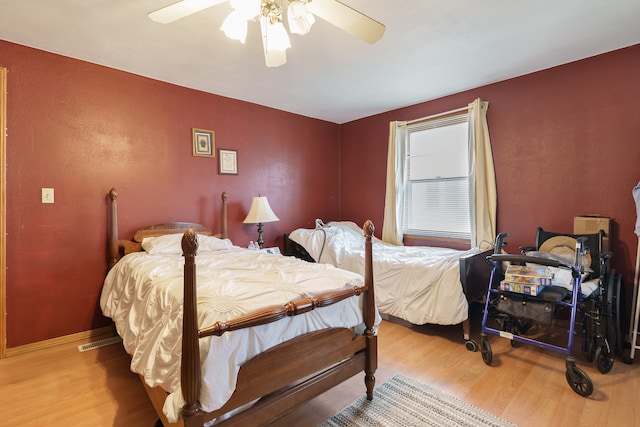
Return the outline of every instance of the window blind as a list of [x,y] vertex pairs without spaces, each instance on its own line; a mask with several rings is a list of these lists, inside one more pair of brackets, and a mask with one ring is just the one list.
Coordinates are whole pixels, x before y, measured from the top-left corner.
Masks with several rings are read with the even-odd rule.
[[465,239],[470,238],[468,141],[467,112],[453,116],[421,122],[408,126],[405,144],[406,151],[405,180],[404,233],[408,234]]

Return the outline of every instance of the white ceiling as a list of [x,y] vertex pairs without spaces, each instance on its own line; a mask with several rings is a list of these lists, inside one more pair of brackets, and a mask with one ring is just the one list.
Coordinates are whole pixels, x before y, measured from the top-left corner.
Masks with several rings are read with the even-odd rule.
[[147,18],[147,13],[173,3],[177,0],[0,0],[0,39],[25,45],[187,87],[238,99],[336,123],[342,123],[570,62],[620,48],[640,43],[640,0],[341,0],[346,4],[384,24],[387,28],[383,38],[372,46],[319,19],[307,36],[292,35],[287,65],[268,69],[264,64],[258,23],[251,23],[246,44],[230,40],[218,29],[232,7],[226,2],[170,24],[159,24]]

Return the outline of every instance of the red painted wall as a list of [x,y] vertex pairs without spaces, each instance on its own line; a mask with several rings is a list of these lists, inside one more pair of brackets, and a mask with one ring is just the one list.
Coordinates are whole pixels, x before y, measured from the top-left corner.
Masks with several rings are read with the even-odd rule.
[[[174,220],[199,221],[218,229],[221,190],[229,193],[230,238],[240,246],[256,238],[256,226],[242,224],[253,195],[266,194],[281,222],[265,224],[266,245],[281,245],[281,234],[301,226],[312,226],[315,217],[349,219],[361,223],[370,217],[381,235],[389,121],[413,119],[461,107],[478,97],[490,102],[488,117],[498,184],[498,230],[511,232],[508,249],[515,251],[519,245],[532,243],[537,225],[552,230],[572,230],[573,215],[593,212],[615,217],[612,239],[615,268],[624,273],[628,290],[632,279],[637,241],[633,232],[636,214],[630,190],[639,182],[640,88],[640,45],[630,48],[341,125],[325,122],[152,80],[119,71],[0,41],[0,66],[8,68],[7,207],[7,324],[8,348],[103,326],[109,322],[101,316],[98,301],[106,264],[106,195],[111,186],[119,190],[120,232],[123,237],[146,225]],[[239,176],[218,176],[216,159],[192,157],[191,131],[193,127],[215,130],[216,147],[238,149]],[[55,205],[40,204],[40,188],[55,187]]]
[[[130,237],[136,229],[147,225],[177,220],[200,222],[220,231],[220,192],[229,192],[229,237],[241,246],[257,238],[256,225],[242,225],[253,195],[266,195],[280,222],[264,224],[265,245],[282,245],[282,234],[300,226],[310,226],[316,217],[339,218],[339,190],[338,169],[339,125],[155,81],[108,68],[0,41],[0,66],[8,68],[7,121],[7,328],[8,348],[108,325],[97,304],[106,267],[107,192],[114,186],[119,192],[119,228],[121,236]],[[192,157],[191,129],[195,127],[214,130],[216,147],[238,150],[239,176],[217,175],[217,159]],[[41,187],[55,188],[55,204],[41,204]]]
[[560,232],[573,232],[573,217],[580,214],[598,214],[615,218],[612,234],[613,267],[623,273],[630,296],[638,241],[634,232],[636,216],[635,204],[631,195],[632,189],[640,180],[640,44],[631,47],[446,97],[341,125],[341,217],[359,223],[371,218],[377,226],[377,234],[381,235],[384,204],[388,128],[390,120],[410,120],[463,107],[478,97],[489,102],[488,120],[498,187],[498,232],[510,232],[508,251],[517,253],[519,245],[533,245],[537,226]]

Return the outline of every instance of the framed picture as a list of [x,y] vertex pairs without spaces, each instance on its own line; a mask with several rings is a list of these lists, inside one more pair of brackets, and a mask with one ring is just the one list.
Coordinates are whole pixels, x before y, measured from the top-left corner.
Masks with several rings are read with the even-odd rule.
[[193,142],[193,156],[210,157],[215,157],[214,146],[214,132],[209,130],[193,128],[192,130]]
[[223,149],[219,149],[218,156],[219,154],[219,174],[228,174],[237,175],[238,173],[237,150]]

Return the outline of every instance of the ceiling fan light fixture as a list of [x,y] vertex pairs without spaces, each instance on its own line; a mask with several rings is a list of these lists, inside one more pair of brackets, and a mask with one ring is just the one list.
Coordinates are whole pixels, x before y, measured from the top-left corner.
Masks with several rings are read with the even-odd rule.
[[260,20],[261,24],[262,34],[265,52],[280,51],[284,51],[291,47],[290,41],[288,35],[284,26],[280,20],[273,21],[268,17],[262,16]]
[[289,4],[287,11],[288,23],[290,32],[293,33],[303,35],[308,33],[315,22],[314,15],[308,11],[307,7],[305,2],[298,0],[291,0]]
[[289,36],[283,25],[284,10],[283,4],[287,5],[287,18],[289,29],[292,34],[307,34],[314,23],[317,16],[339,28],[370,44],[376,43],[383,35],[385,31],[384,25],[348,6],[340,0],[180,0],[172,4],[148,13],[149,18],[156,22],[166,24],[228,1],[233,10],[222,23],[221,30],[230,38],[245,43],[248,30],[248,21],[260,21],[265,60],[267,67],[277,67],[286,63],[286,49],[291,47]]
[[234,10],[227,16],[222,25],[221,29],[225,34],[229,38],[233,40],[238,40],[244,44],[246,40],[248,23],[246,18],[242,16],[242,13],[237,10]]

